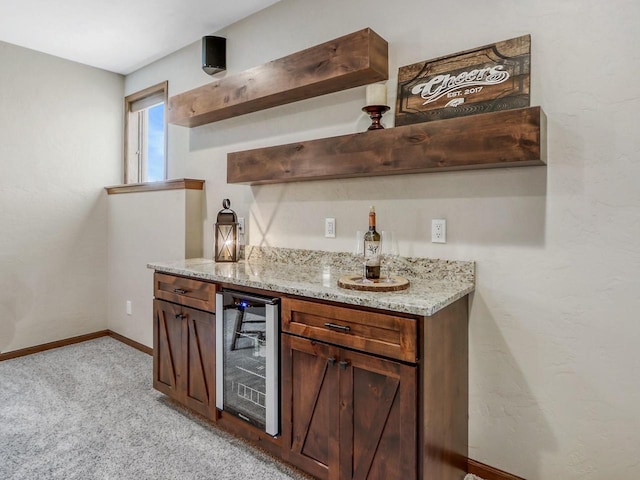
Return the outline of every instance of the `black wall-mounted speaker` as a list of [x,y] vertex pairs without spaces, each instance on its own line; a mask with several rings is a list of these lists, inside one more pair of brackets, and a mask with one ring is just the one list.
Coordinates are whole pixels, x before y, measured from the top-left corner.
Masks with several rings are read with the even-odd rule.
[[222,71],[226,70],[226,38],[215,36],[204,36],[202,39],[202,68],[207,74],[212,75]]

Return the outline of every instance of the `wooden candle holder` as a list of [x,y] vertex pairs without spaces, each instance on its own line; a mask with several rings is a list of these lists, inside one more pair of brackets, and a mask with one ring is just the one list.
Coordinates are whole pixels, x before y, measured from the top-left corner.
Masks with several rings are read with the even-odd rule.
[[381,122],[382,115],[390,109],[390,107],[385,105],[370,105],[366,106],[361,109],[370,115],[372,122],[368,129],[369,130],[385,129]]

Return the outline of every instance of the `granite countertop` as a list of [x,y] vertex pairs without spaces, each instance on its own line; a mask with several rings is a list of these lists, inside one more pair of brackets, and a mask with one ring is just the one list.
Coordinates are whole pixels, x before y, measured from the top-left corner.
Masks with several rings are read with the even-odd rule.
[[300,296],[423,316],[430,316],[463,296],[473,292],[475,284],[475,262],[417,258],[398,258],[391,262],[391,272],[409,279],[411,285],[408,289],[395,292],[369,292],[344,289],[337,286],[338,279],[344,275],[361,271],[359,261],[353,254],[266,247],[245,247],[245,259],[235,263],[217,263],[210,259],[200,258],[173,261],[148,263],[148,268],[160,272]]

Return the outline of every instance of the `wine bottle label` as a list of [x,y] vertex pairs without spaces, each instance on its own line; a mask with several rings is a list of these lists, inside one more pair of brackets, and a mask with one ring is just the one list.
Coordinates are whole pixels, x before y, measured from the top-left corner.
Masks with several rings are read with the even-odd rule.
[[376,266],[380,265],[380,241],[364,241],[365,258],[365,262],[367,266]]

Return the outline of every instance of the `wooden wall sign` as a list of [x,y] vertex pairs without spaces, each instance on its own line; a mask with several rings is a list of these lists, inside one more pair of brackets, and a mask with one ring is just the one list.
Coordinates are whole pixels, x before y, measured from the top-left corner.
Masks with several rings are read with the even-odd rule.
[[469,115],[525,107],[530,106],[530,34],[520,37],[399,68],[395,123],[396,126]]

